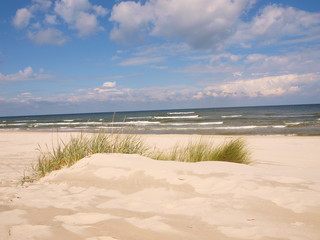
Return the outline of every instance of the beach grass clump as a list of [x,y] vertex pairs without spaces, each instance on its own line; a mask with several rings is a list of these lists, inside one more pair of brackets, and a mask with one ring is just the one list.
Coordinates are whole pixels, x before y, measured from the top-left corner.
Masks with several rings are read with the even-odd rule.
[[113,144],[113,148],[111,152],[115,153],[132,154],[138,154],[143,155],[147,152],[148,148],[142,138],[136,135],[123,134],[121,135],[115,135],[112,142]]
[[224,143],[216,147],[212,143],[201,140],[197,142],[190,142],[187,146],[183,147],[175,146],[171,151],[163,152],[155,152],[149,155],[149,157],[159,160],[168,160],[186,162],[216,161],[224,161],[238,163],[246,164],[250,164],[249,156],[249,152],[246,148],[245,142],[241,139],[235,139]]
[[113,153],[136,154],[140,154],[142,155],[148,150],[141,138],[137,136],[128,134],[118,135],[100,133],[96,134],[89,138],[82,135],[76,137],[72,137],[68,143],[61,141],[54,147],[50,150],[47,146],[46,152],[39,148],[40,153],[37,164],[34,166],[35,176],[32,178],[37,178],[42,177],[51,172],[62,168],[71,166],[81,159],[87,156],[98,153]]
[[246,164],[250,164],[251,163],[250,158],[250,154],[246,147],[245,141],[242,139],[235,139],[230,141],[219,146],[215,149],[212,157],[217,161],[224,161],[238,163]]
[[51,150],[48,148],[44,151],[39,147],[40,154],[37,163],[34,167],[34,175],[31,177],[24,177],[24,182],[27,179],[31,181],[42,177],[51,172],[62,168],[71,166],[81,159],[87,156],[98,153],[113,153],[134,154],[138,154],[158,160],[164,160],[186,162],[217,161],[224,161],[237,163],[250,164],[249,157],[249,152],[246,148],[245,142],[241,139],[230,140],[218,146],[214,146],[212,142],[200,140],[195,142],[190,142],[186,146],[182,147],[175,145],[171,151],[160,151],[155,149],[151,152],[142,139],[142,138],[136,135],[124,134],[109,134],[101,133],[94,134],[89,137],[82,134],[75,137],[71,137],[70,141],[66,143],[60,140]]
[[47,151],[43,151],[39,147],[40,155],[38,159],[38,164],[34,167],[37,175],[40,177],[44,176],[48,173],[53,171],[58,170],[64,167],[69,167],[71,166],[80,159],[84,158],[89,153],[88,140],[82,135],[79,137],[72,137],[68,143],[61,142],[54,148],[50,152],[47,146]]

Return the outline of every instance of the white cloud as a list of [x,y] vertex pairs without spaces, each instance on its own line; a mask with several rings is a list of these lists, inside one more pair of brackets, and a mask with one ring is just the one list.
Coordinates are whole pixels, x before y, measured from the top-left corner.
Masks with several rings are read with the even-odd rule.
[[18,28],[23,28],[28,26],[32,17],[32,15],[31,11],[26,8],[20,8],[22,9],[18,9],[14,18],[13,21],[14,26]]
[[118,27],[115,27],[111,32],[110,36],[112,40],[118,41],[125,44],[141,41],[146,33],[148,27],[149,21],[151,21],[153,17],[153,10],[148,6],[144,6],[138,3],[131,1],[126,2],[120,2],[118,5],[114,6],[111,15],[110,20],[116,22],[118,25]]
[[76,20],[77,16],[80,12],[85,12],[89,9],[91,5],[88,0],[59,0],[55,2],[55,6],[54,9],[56,13],[60,16],[68,23],[72,23]]
[[178,43],[180,44],[172,43],[164,43],[160,44],[156,44],[144,45],[136,48],[133,54],[133,55],[138,56],[150,57],[151,55],[152,57],[159,56],[172,56],[188,54],[192,52],[192,51],[188,45],[184,43]]
[[116,86],[116,82],[105,82],[104,84],[103,82],[103,87],[112,88]]
[[193,97],[198,99],[206,96],[221,97],[253,97],[251,98],[259,97],[280,96],[295,93],[304,89],[305,86],[315,82],[320,82],[320,74],[316,73],[312,73],[308,74],[292,74],[277,76],[267,77],[245,80],[241,80],[208,87],[202,91],[199,92]]
[[37,80],[47,79],[51,77],[50,75],[44,74],[41,70],[39,73],[35,73],[32,68],[32,67],[29,66],[24,69],[17,72],[18,73],[11,74],[7,74],[7,75],[0,73],[0,83],[6,83],[18,81],[22,81]]
[[300,10],[290,7],[282,7],[275,5],[268,5],[260,11],[258,15],[250,22],[242,24],[233,38],[233,43],[238,42],[250,42],[259,41],[260,44],[271,44],[280,40],[288,40],[292,41],[292,38],[296,40],[301,39],[319,36],[320,26],[320,13],[313,13]]
[[151,87],[134,89],[128,88],[104,88],[102,87],[86,89],[82,89],[78,92],[82,93],[79,95],[67,96],[63,97],[69,102],[76,102],[99,101],[104,101],[127,102],[151,102],[162,101],[162,102],[190,100],[194,90],[188,86],[184,85],[178,86],[172,86],[158,87],[157,86]]
[[291,51],[283,51],[277,54],[263,54],[259,53],[241,54],[233,54],[227,53],[215,54],[192,57],[188,58],[189,60],[194,61],[189,65],[179,70],[180,72],[213,75],[220,74],[224,74],[223,78],[226,80],[232,80],[235,72],[242,72],[242,77],[259,76],[282,75],[290,73],[297,73],[301,74],[311,72],[315,72],[319,71],[320,59],[320,46],[316,45],[312,46],[297,47],[288,49]]
[[[108,89],[100,88],[94,88],[93,90],[98,93],[109,93],[108,96],[116,95],[120,95],[124,93],[123,92],[119,90],[113,88],[109,89],[108,87]],[[93,93],[89,93],[90,96]]]
[[[49,0],[32,0],[31,4],[25,8],[18,9],[13,20],[13,25],[18,28],[27,28],[28,38],[39,44],[44,44],[63,45],[69,38],[64,36],[63,28],[60,28],[62,23],[67,23],[69,28],[77,31],[79,37],[85,37],[95,33],[95,32],[104,30],[97,18],[106,16],[108,14],[108,10],[99,5],[92,5],[89,0],[57,0],[53,1]],[[55,28],[48,28],[48,25],[55,25]]]
[[185,42],[194,49],[221,49],[227,46],[235,46],[250,47],[263,44],[272,44],[281,41],[282,44],[288,44],[298,42],[303,42],[318,41],[320,37],[320,13],[314,13],[301,10],[290,7],[283,7],[276,5],[268,5],[260,10],[255,17],[244,22],[240,19],[256,1],[254,0],[240,0],[234,1],[222,0],[147,0],[145,1],[123,1],[113,7],[110,19],[115,25],[110,34],[110,38],[115,41],[126,44],[130,44],[143,41],[148,37],[159,37],[169,40],[176,40]]
[[122,79],[135,78],[142,76],[142,74],[138,73],[134,73],[136,74],[120,75],[110,75],[100,76],[99,79],[108,80]]
[[50,7],[52,4],[50,0],[32,0],[32,4],[29,6],[25,8],[18,9],[13,19],[13,23],[15,27],[19,28],[23,28],[28,26],[32,17],[37,17],[33,14],[36,13],[38,11],[47,11]]
[[57,14],[67,23],[69,24],[70,28],[75,29],[79,32],[79,36],[83,37],[91,34],[97,31],[103,30],[103,27],[100,26],[97,18],[105,16],[109,12],[101,6],[93,5],[87,0],[59,0],[61,1],[56,1],[54,9]]
[[288,73],[293,72],[300,73],[315,72],[319,71],[320,58],[319,57],[320,53],[319,46],[310,47],[306,47],[295,49],[291,49],[291,51],[285,52],[278,55],[254,54],[250,54],[244,57],[241,63],[244,67],[243,71],[254,73],[264,72],[269,73]]
[[33,11],[47,11],[52,5],[52,4],[51,0],[32,0],[32,4],[33,3],[30,8]]
[[165,70],[169,68],[168,66],[156,65],[152,65],[151,68],[159,70]]
[[29,92],[24,92],[19,95],[25,97],[30,97],[32,94]]
[[62,45],[70,39],[62,34],[64,33],[61,32],[61,31],[54,28],[48,28],[48,29],[37,31],[39,32],[29,32],[28,35],[29,38],[38,44],[45,44],[58,45]]
[[135,66],[148,64],[152,63],[161,62],[165,60],[165,58],[161,57],[135,57],[127,59],[123,61],[118,65],[125,66]]
[[86,12],[82,12],[80,13],[79,13],[76,21],[74,25],[75,28],[79,31],[79,35],[82,36],[87,36],[97,31],[100,31],[104,29],[98,25],[98,22],[96,16],[92,14],[84,13]]
[[192,48],[201,49],[216,48],[220,46],[223,41],[233,34],[236,29],[241,14],[253,4],[256,0],[239,0],[235,1],[223,0],[168,0],[164,1],[160,0],[151,0],[144,3],[131,1],[121,2],[113,8],[110,20],[117,24],[112,31],[110,36],[112,40],[118,41],[124,43],[130,43],[135,40],[141,40],[146,35],[157,36],[169,39],[186,41]]
[[[123,94],[123,91],[116,88],[116,82],[115,81],[111,82],[104,82],[101,87],[80,90],[80,92],[84,92],[87,97],[90,96],[90,98],[92,98],[94,94],[97,98],[98,99],[102,97],[102,96],[107,97],[105,96],[121,95]],[[103,94],[105,95],[100,95]]]
[[106,16],[109,12],[107,9],[102,7],[103,6],[97,5],[93,5],[92,8],[96,15],[99,16]]
[[57,24],[57,19],[56,15],[46,14],[45,17],[45,21],[46,23],[54,25]]

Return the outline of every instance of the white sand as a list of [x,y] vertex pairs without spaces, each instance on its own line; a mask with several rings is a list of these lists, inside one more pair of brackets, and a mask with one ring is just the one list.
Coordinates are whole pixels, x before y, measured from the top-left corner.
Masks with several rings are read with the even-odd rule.
[[[37,132],[0,132],[0,139],[0,181],[0,239],[85,239],[89,240],[174,239],[261,239],[320,240],[320,137],[248,136],[244,137],[247,142],[255,162],[252,166],[221,162],[186,163],[166,161],[157,161],[136,155],[110,154],[99,154],[83,159],[70,168],[54,172],[39,181],[22,187],[17,184],[25,168],[35,161],[37,154],[36,148],[38,143],[42,146],[56,142],[56,134]],[[172,147],[177,141],[184,144],[198,136],[176,135],[145,135],[147,143],[165,149]],[[219,136],[205,137],[219,144],[229,137]],[[62,138],[67,139],[70,134],[58,134]]]

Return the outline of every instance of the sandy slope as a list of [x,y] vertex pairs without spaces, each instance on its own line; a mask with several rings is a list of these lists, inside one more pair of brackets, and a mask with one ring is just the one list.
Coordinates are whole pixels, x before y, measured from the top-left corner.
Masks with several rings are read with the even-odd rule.
[[[230,163],[216,162],[188,163],[165,161],[157,161],[136,155],[110,154],[97,154],[81,160],[71,168],[54,172],[37,182],[23,187],[15,185],[19,176],[17,169],[21,169],[34,161],[36,141],[41,144],[50,143],[52,136],[48,133],[0,133],[1,148],[0,159],[1,168],[0,205],[0,239],[73,239],[104,240],[121,239],[125,240],[136,239],[265,239],[318,240],[320,235],[320,162],[320,137],[245,137],[252,152],[252,158],[257,162],[250,166]],[[151,135],[145,136],[148,143],[163,148],[168,148],[179,141],[183,144],[197,136],[167,135]],[[211,138],[217,143],[224,141],[225,137],[218,136]]]

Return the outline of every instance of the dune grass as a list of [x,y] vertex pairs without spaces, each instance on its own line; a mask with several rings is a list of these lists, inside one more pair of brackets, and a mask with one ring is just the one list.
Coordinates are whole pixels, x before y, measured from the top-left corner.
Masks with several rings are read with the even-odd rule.
[[35,173],[33,177],[36,179],[44,176],[52,171],[71,166],[81,159],[87,156],[98,153],[113,153],[136,154],[140,154],[142,155],[148,150],[141,138],[135,135],[123,134],[114,135],[110,134],[98,133],[100,134],[95,134],[90,137],[87,137],[82,134],[76,137],[72,137],[68,143],[60,141],[56,147],[52,147],[51,151],[48,147],[45,151],[40,148],[38,149],[40,153],[37,164],[33,167]]
[[72,138],[67,143],[60,141],[56,147],[52,147],[51,149],[47,146],[46,150],[39,148],[40,153],[37,164],[34,167],[34,175],[31,177],[24,177],[22,181],[32,181],[46,175],[51,172],[62,168],[71,166],[84,157],[97,153],[113,153],[138,154],[158,160],[166,160],[186,162],[215,161],[225,161],[238,163],[249,164],[249,152],[244,141],[240,139],[231,140],[219,146],[215,146],[210,142],[206,142],[202,140],[195,142],[190,142],[186,147],[180,147],[177,145],[170,151],[161,151],[153,149],[152,152],[146,145],[141,137],[135,135],[125,134],[110,134],[101,133],[94,134],[89,137],[82,134]]
[[163,152],[156,152],[148,156],[158,160],[168,160],[186,162],[216,161],[224,161],[238,163],[247,164],[251,164],[249,157],[249,152],[246,148],[245,140],[239,139],[235,139],[224,143],[218,146],[214,146],[213,143],[201,140],[196,142],[190,142],[186,147],[179,147],[177,144],[171,151]]

